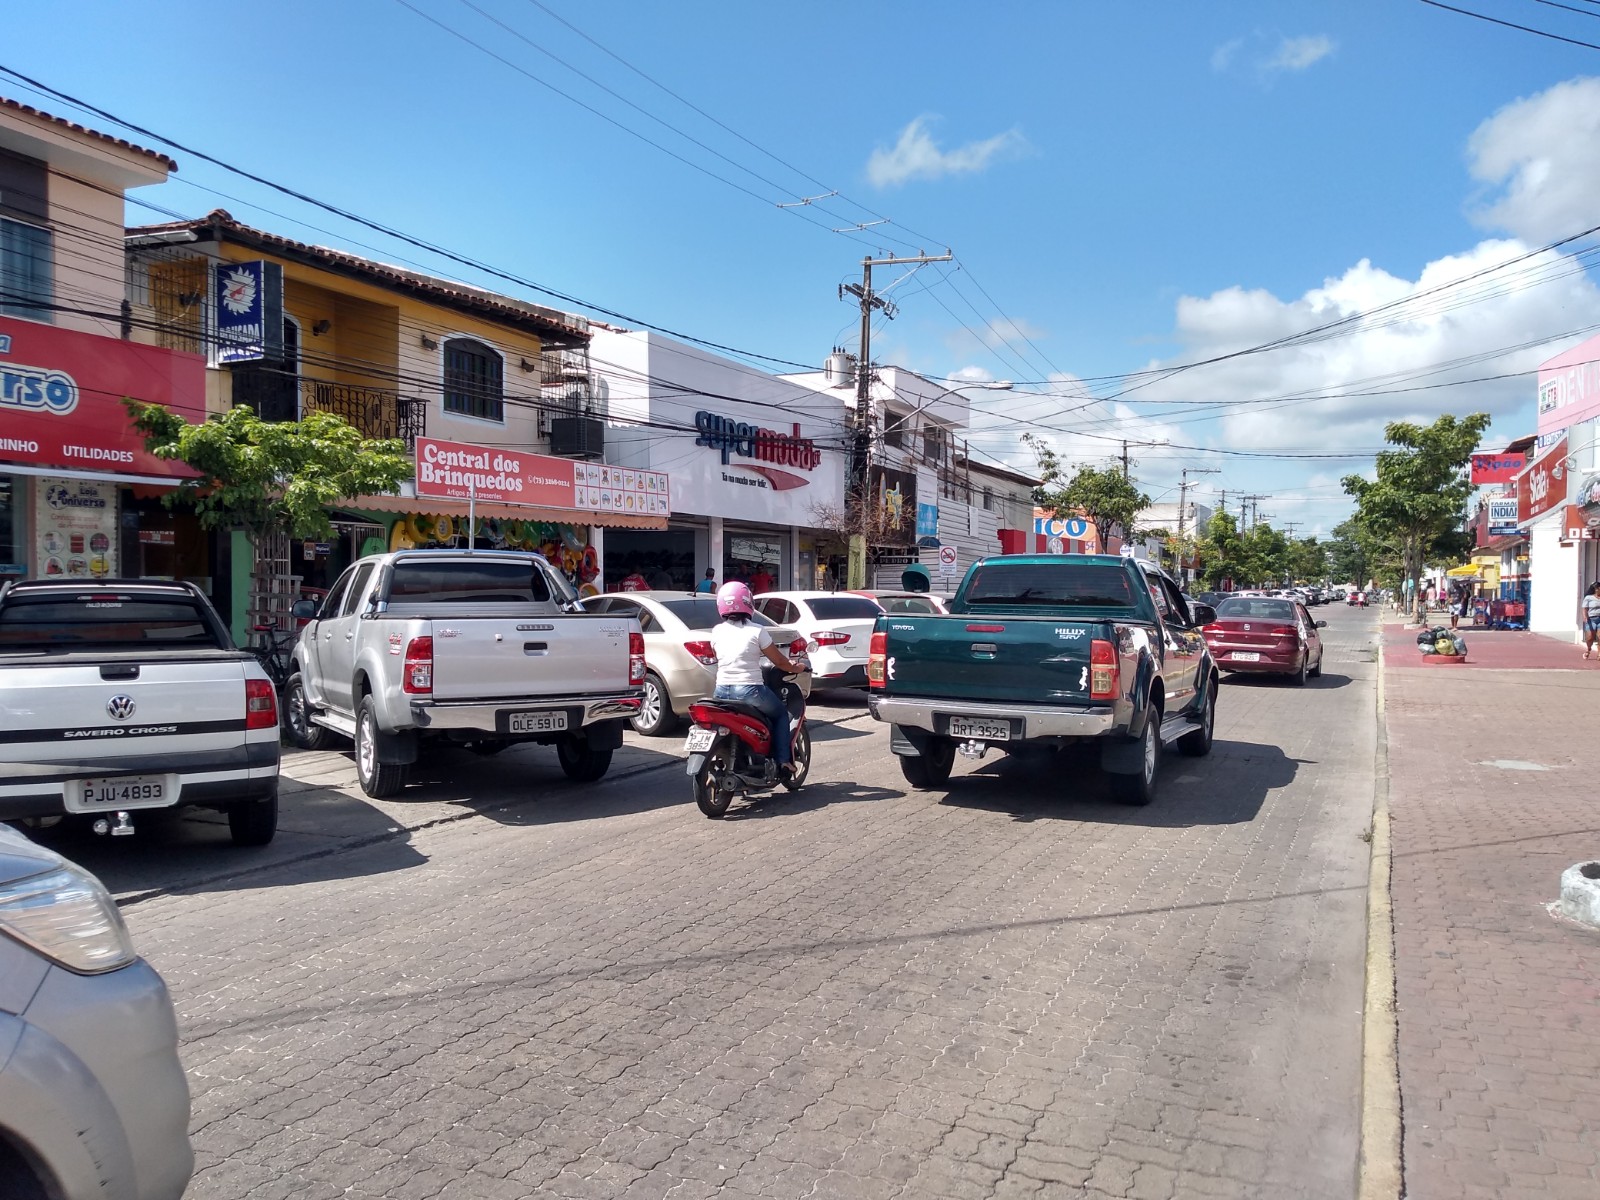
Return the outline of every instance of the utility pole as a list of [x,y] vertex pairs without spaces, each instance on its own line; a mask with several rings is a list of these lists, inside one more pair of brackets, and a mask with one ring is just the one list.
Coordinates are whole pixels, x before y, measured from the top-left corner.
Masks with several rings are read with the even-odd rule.
[[1121,453],[1122,472],[1125,480],[1129,479],[1130,473],[1129,448],[1129,440],[1123,439],[1121,444],[1122,448]]
[[1249,525],[1253,530],[1258,520],[1259,501],[1267,497],[1263,495],[1240,495],[1241,510],[1240,515],[1242,529],[1245,524],[1245,514],[1247,506],[1251,514]]
[[1187,582],[1186,571],[1183,560],[1185,532],[1187,513],[1187,475],[1192,472],[1198,474],[1209,474],[1220,473],[1220,469],[1183,467],[1180,473],[1180,496],[1178,518],[1178,576],[1180,580]]
[[[873,292],[872,271],[875,266],[921,264],[951,260],[953,256],[948,250],[944,255],[874,258],[869,255],[862,258],[863,279],[860,285],[841,284],[840,297],[847,292],[856,297],[860,306],[860,355],[857,369],[856,398],[847,475],[846,510],[859,518],[867,512],[869,465],[872,426],[871,405],[871,384],[873,377],[870,345],[872,311],[878,308],[891,320],[897,311],[891,302]],[[864,533],[851,533],[846,586],[852,589],[866,588],[866,538]],[[866,528],[865,521],[858,521],[859,528]]]

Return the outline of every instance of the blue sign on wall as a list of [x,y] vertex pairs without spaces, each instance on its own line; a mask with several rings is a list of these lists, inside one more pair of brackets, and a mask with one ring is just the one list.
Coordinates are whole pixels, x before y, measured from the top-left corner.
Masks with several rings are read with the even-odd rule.
[[925,537],[937,538],[938,532],[938,504],[919,502],[917,508],[917,534],[919,539]]
[[218,344],[217,359],[221,364],[281,358],[283,329],[282,268],[277,264],[260,261],[215,264],[214,271],[216,323]]

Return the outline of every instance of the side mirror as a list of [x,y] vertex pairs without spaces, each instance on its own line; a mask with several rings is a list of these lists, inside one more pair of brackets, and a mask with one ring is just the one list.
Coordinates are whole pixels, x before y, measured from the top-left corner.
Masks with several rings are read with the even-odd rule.
[[1315,627],[1320,629],[1327,627],[1327,620],[1319,620],[1315,622]]
[[294,603],[291,610],[292,617],[298,621],[309,621],[315,617],[317,610],[317,602],[310,599],[301,599]]
[[1197,603],[1192,606],[1191,611],[1194,620],[1197,625],[1207,625],[1217,620],[1217,614],[1215,608],[1209,604]]

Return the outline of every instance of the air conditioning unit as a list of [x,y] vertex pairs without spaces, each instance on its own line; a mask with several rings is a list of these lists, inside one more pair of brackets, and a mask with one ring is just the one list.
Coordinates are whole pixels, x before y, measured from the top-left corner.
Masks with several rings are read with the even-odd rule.
[[603,456],[605,422],[593,417],[556,416],[550,420],[550,450],[553,455],[573,458],[594,459]]

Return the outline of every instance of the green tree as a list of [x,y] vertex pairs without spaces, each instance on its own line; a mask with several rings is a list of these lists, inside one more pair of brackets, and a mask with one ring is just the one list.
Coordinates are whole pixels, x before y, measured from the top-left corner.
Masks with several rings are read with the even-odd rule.
[[1328,547],[1314,536],[1293,541],[1289,548],[1290,573],[1294,580],[1314,584],[1326,579],[1328,572]]
[[1375,480],[1352,474],[1341,480],[1345,491],[1356,499],[1358,522],[1374,537],[1391,544],[1398,555],[1401,577],[1410,583],[1410,604],[1416,606],[1422,569],[1431,557],[1449,552],[1463,519],[1472,484],[1464,469],[1490,420],[1487,413],[1476,413],[1462,419],[1445,413],[1429,425],[1395,421],[1386,426],[1385,439],[1395,448],[1377,454]]
[[203,423],[192,424],[162,406],[126,399],[125,406],[151,454],[185,463],[199,473],[163,498],[166,504],[192,507],[203,529],[241,529],[252,546],[252,578],[256,573],[255,557],[261,536],[281,532],[294,539],[327,539],[334,533],[327,509],[359,495],[391,493],[413,474],[413,464],[401,440],[367,438],[337,415],[314,412],[295,422],[264,422],[249,407],[235,407]]
[[1353,584],[1364,587],[1373,576],[1368,547],[1372,539],[1361,527],[1354,517],[1334,527],[1332,540],[1328,544],[1328,571],[1335,582]]
[[1024,434],[1023,439],[1037,455],[1041,483],[1033,492],[1035,504],[1057,516],[1083,515],[1095,528],[1100,548],[1104,551],[1113,532],[1131,540],[1136,515],[1150,505],[1150,500],[1119,467],[1112,465],[1101,467],[1091,465],[1065,466],[1043,440],[1031,434]]
[[1290,571],[1290,546],[1286,535],[1263,521],[1255,524],[1243,536],[1249,578],[1256,584],[1282,584]]
[[1236,588],[1244,586],[1251,582],[1248,575],[1249,567],[1244,539],[1240,536],[1234,517],[1224,511],[1217,511],[1207,524],[1198,541],[1198,550],[1202,560],[1201,575],[1210,591],[1219,588],[1223,580],[1231,580]]

